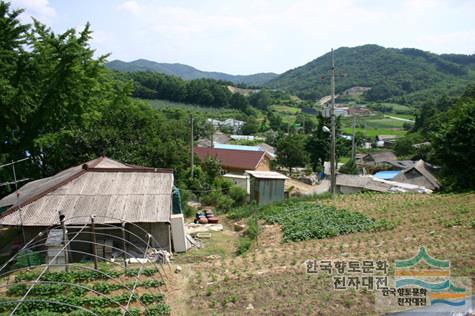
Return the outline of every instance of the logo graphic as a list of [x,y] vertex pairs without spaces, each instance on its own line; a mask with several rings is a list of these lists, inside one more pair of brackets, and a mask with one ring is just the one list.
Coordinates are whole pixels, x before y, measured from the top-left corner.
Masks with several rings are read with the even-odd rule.
[[[465,306],[467,297],[465,287],[458,287],[453,284],[450,275],[450,261],[435,259],[428,254],[426,248],[422,246],[414,257],[404,260],[395,260],[395,271],[396,289],[400,289],[410,287],[416,287],[427,290],[430,298],[430,305],[443,304],[450,306]],[[420,264],[425,264],[426,268],[415,268]]]

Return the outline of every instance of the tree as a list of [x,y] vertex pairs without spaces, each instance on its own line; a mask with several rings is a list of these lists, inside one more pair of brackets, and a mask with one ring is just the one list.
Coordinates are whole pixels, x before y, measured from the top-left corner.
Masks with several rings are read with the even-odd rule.
[[271,102],[271,98],[269,92],[266,90],[262,90],[258,92],[251,95],[249,100],[250,104],[259,109],[263,110],[267,110],[268,106],[270,106]]
[[249,103],[247,98],[241,94],[237,93],[233,93],[231,97],[230,102],[231,107],[235,108],[239,110],[244,110],[248,105],[249,107]]
[[278,141],[277,146],[277,162],[281,165],[288,168],[291,173],[293,168],[298,166],[303,167],[309,163],[309,157],[307,151],[306,152],[305,147],[307,140],[305,135],[299,134],[289,134],[291,135],[284,136]]
[[251,117],[253,116],[249,117],[247,121],[243,126],[241,130],[244,135],[251,135],[257,133],[259,130],[259,124],[255,117]]
[[475,165],[472,158],[475,154],[475,98],[464,98],[457,105],[449,109],[445,116],[447,120],[433,134],[432,139],[432,143],[437,161],[442,165],[442,174],[444,178],[444,184],[448,186],[448,189],[461,190],[466,190],[475,189]]

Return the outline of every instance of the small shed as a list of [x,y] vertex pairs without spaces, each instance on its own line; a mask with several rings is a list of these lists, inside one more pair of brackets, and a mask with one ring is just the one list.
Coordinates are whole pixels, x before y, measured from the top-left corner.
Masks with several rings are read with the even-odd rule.
[[261,206],[280,201],[284,200],[284,191],[286,176],[277,172],[271,171],[246,171],[246,173],[250,175],[250,201],[256,201],[257,206]]
[[250,188],[249,177],[251,176],[247,175],[235,174],[228,173],[224,175],[223,176],[223,177],[233,182],[234,184],[235,185],[240,187],[246,191],[248,195],[250,192]]

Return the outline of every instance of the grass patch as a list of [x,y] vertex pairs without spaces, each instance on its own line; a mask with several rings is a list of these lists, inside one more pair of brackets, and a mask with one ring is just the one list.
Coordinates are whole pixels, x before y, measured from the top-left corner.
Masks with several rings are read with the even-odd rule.
[[282,105],[273,105],[272,107],[271,105],[271,110],[282,113],[283,114],[290,114],[294,115],[299,113],[302,110],[299,108]]
[[389,118],[384,118],[380,119],[372,120],[367,120],[365,121],[365,125],[370,128],[376,128],[374,129],[383,128],[402,128],[405,122],[400,120],[397,120]]
[[[362,132],[366,137],[373,138],[377,136],[378,135],[389,135],[404,136],[407,132],[401,129],[400,130],[396,129],[380,128],[356,128],[357,133],[358,132]],[[346,134],[351,135],[352,131],[351,127],[347,127],[342,129],[343,133]]]
[[235,247],[233,246],[238,238],[238,234],[235,233],[229,230],[225,230],[220,232],[211,232],[211,239],[203,239],[204,247],[197,249],[193,249],[182,254],[177,254],[175,257],[175,263],[179,264],[199,262],[208,260],[205,258],[211,255],[218,256],[222,258],[230,258],[234,256],[235,252]]

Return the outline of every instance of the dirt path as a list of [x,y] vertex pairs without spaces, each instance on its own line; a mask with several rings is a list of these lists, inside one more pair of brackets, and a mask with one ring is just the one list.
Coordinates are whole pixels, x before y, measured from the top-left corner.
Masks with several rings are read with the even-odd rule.
[[401,118],[387,115],[384,115],[384,117],[389,118],[396,120],[408,122],[414,123],[415,121],[413,120]]

